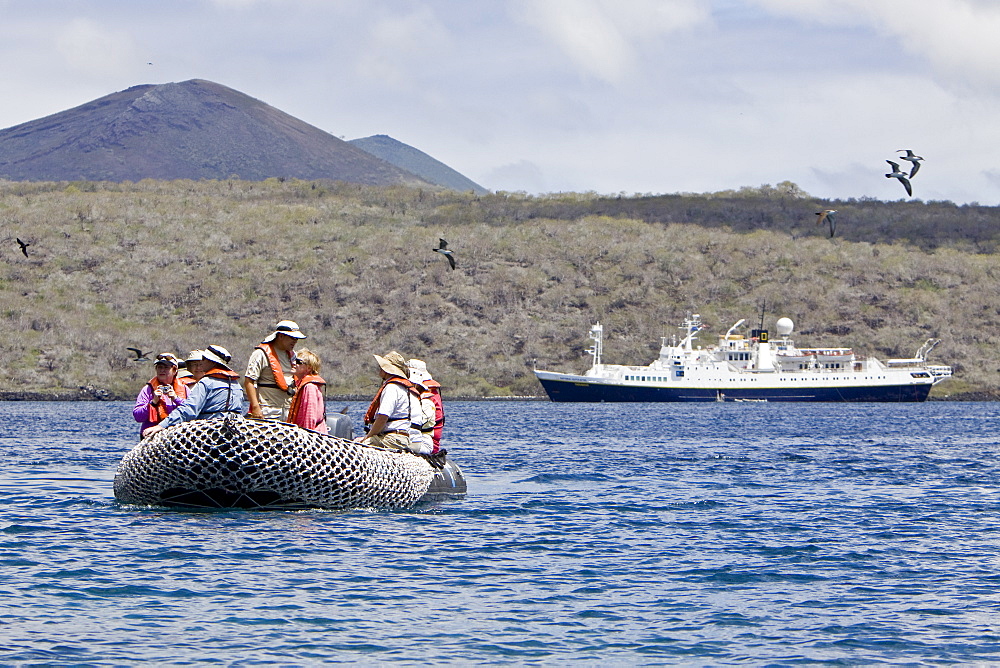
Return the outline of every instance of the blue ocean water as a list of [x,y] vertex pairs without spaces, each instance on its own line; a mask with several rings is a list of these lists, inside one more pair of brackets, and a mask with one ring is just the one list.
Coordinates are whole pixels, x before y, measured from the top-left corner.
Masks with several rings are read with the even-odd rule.
[[[446,445],[469,477],[469,498],[410,511],[188,512],[118,505],[111,494],[116,463],[136,439],[129,403],[0,403],[0,665],[217,664],[225,665],[396,664],[724,665],[1000,663],[1000,403],[866,404],[554,404],[546,402],[449,402]],[[350,404],[356,420],[363,407]]]

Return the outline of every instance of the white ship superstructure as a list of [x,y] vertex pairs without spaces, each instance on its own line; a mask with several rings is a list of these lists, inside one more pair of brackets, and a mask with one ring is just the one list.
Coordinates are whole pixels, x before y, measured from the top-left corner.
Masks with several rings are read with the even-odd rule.
[[766,329],[753,329],[747,335],[738,333],[745,321],[737,322],[711,346],[703,347],[694,343],[703,327],[699,314],[684,320],[681,337],[663,337],[658,359],[645,366],[603,364],[603,328],[600,323],[593,326],[589,335],[594,344],[587,350],[593,357],[592,367],[582,375],[536,370],[536,375],[553,401],[712,401],[741,400],[776,401],[924,401],[931,387],[952,374],[951,367],[927,364],[927,357],[939,340],[929,338],[918,350],[913,358],[881,360],[856,355],[852,348],[832,347],[798,348],[790,337],[795,326],[789,318],[780,318],[776,323],[777,338],[772,341]]

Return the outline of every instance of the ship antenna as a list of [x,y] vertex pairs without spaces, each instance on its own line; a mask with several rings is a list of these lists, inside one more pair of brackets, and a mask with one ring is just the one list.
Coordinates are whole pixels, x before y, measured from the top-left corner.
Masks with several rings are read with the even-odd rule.
[[761,310],[760,323],[760,329],[763,330],[764,328],[764,323],[766,308],[766,298],[762,300]]

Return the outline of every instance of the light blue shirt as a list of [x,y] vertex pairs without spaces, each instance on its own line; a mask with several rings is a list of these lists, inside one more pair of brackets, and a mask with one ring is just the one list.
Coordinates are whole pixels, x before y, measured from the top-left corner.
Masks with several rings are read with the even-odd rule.
[[229,382],[216,378],[205,376],[192,387],[187,398],[183,404],[170,413],[167,418],[160,422],[160,426],[167,427],[186,421],[209,418],[225,412],[235,412],[243,416],[249,411],[249,403],[246,399],[242,388],[237,379]]

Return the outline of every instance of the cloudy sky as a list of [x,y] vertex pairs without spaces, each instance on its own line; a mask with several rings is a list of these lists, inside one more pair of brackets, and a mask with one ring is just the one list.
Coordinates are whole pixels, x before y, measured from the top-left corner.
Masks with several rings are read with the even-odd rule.
[[0,83],[0,128],[58,112],[132,85],[206,79],[235,88],[344,139],[386,134],[431,154],[489,189],[530,192],[593,191],[606,194],[709,192],[790,181],[817,198],[905,198],[900,182],[883,177],[897,149],[913,149],[926,159],[913,184],[915,198],[1000,204],[1000,3],[996,0],[170,0],[0,0],[0,52],[6,65]]

